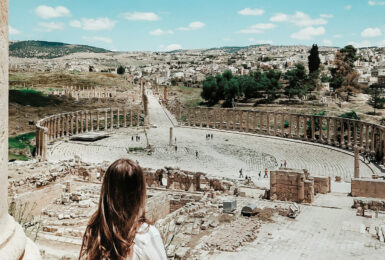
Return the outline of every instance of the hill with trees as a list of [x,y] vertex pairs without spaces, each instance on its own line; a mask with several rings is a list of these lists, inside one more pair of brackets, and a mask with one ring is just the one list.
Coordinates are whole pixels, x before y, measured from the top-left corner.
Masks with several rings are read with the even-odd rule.
[[85,45],[81,45],[62,43],[58,42],[36,41],[18,41],[16,42],[11,42],[9,46],[9,55],[14,57],[27,58],[34,58],[49,59],[56,58],[64,56],[75,53],[85,52],[94,53],[106,53],[111,51],[104,49]]

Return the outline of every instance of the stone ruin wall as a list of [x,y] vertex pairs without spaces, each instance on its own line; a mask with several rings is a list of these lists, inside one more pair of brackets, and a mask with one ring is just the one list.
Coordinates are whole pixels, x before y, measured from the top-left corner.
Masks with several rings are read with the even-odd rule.
[[331,188],[330,184],[331,182],[330,177],[311,177],[306,170],[303,171],[290,169],[282,170],[275,171],[270,171],[270,198],[285,201],[291,201],[301,203],[312,203],[314,200],[314,195],[318,193],[325,194],[331,192]]
[[385,199],[385,181],[383,180],[369,179],[361,179],[353,178],[351,181],[351,193],[353,197],[369,197],[374,198]]

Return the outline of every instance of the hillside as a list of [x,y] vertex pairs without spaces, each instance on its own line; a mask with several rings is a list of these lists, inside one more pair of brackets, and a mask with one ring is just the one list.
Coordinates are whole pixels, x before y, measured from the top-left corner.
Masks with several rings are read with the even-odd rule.
[[101,53],[105,53],[110,51],[105,49],[84,45],[76,45],[57,42],[37,41],[19,41],[17,42],[11,42],[9,48],[9,55],[14,57],[29,58],[35,58],[48,59],[60,57],[74,53],[82,52]]

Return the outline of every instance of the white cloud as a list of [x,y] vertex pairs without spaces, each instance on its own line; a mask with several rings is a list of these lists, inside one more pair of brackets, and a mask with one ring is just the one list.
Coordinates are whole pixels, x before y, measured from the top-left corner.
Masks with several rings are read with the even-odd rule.
[[270,23],[261,23],[250,26],[249,28],[240,30],[239,33],[252,34],[258,33],[262,33],[266,30],[271,29],[278,27],[274,24]]
[[328,23],[328,21],[321,14],[320,18],[312,18],[308,15],[302,12],[297,11],[295,14],[291,15],[280,13],[277,14],[270,18],[270,21],[275,22],[286,22],[294,24],[297,26],[302,27],[318,25],[324,25]]
[[340,34],[336,34],[332,36],[335,38],[341,38],[344,36]]
[[156,14],[152,12],[138,12],[134,11],[136,12],[128,12],[123,14],[123,17],[128,20],[133,21],[156,21],[160,19],[160,17]]
[[368,4],[371,6],[377,6],[375,5],[384,6],[385,5],[385,1],[368,1]]
[[239,11],[238,10],[238,14],[248,16],[259,16],[263,14],[264,14],[265,11],[262,9],[254,8],[256,9],[247,8],[245,8],[243,9]]
[[321,14],[320,17],[323,18],[332,18],[335,16],[332,14]]
[[160,45],[159,48],[160,49],[163,51],[171,51],[178,50],[182,49],[182,46],[179,44],[169,44],[171,45],[163,46],[165,45]]
[[59,17],[70,16],[71,14],[69,10],[65,7],[62,6],[52,7],[44,5],[40,5],[42,6],[38,6],[35,10],[35,13],[40,17],[44,19],[56,18]]
[[64,28],[64,24],[59,22],[41,22],[39,23],[38,24],[38,28],[36,30],[44,32],[49,32],[57,30],[63,30]]
[[173,34],[173,31],[171,30],[167,30],[157,29],[148,33],[151,35],[157,36],[169,34]]
[[21,33],[20,31],[10,26],[9,27],[9,34],[12,35],[17,35]]
[[106,30],[111,29],[115,26],[116,22],[116,21],[111,20],[108,18],[103,18],[93,19],[84,18],[80,20],[73,20],[70,22],[70,26],[83,29],[84,30]]
[[372,45],[372,43],[371,42],[367,40],[362,40],[364,41],[356,42],[349,42],[348,44],[352,45],[357,48],[367,47],[371,47]]
[[83,36],[82,39],[88,42],[101,42],[105,43],[110,44],[113,42],[112,39],[105,37],[101,37],[95,36],[91,37],[87,36]]
[[254,38],[250,38],[248,39],[250,43],[255,44],[273,44],[273,41],[269,40],[259,40]]
[[326,46],[332,46],[332,41],[327,39],[325,39],[324,41],[323,39],[323,44]]
[[194,21],[196,22],[192,22],[187,26],[189,27],[179,27],[178,30],[188,31],[191,30],[195,30],[203,28],[205,25],[204,23],[199,21]]
[[361,33],[361,37],[368,38],[377,37],[382,35],[381,30],[378,28],[368,28],[364,29]]
[[347,5],[343,8],[346,10],[351,10],[352,8],[352,6],[351,5]]
[[323,27],[314,27],[311,26],[304,28],[299,31],[292,34],[291,33],[291,38],[297,39],[300,40],[312,40],[314,36],[316,36],[323,35],[325,32],[325,28]]

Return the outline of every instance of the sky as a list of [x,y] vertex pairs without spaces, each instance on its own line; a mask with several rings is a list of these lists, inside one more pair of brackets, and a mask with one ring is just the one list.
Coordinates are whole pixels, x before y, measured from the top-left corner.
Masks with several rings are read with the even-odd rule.
[[9,23],[10,40],[42,40],[95,46],[117,51],[169,51],[177,49],[196,49],[229,46],[244,46],[256,44],[291,45],[309,45],[316,43],[320,46],[333,46],[342,47],[352,43],[355,47],[385,46],[385,0],[378,1],[358,0],[139,0],[60,0],[9,0]]

